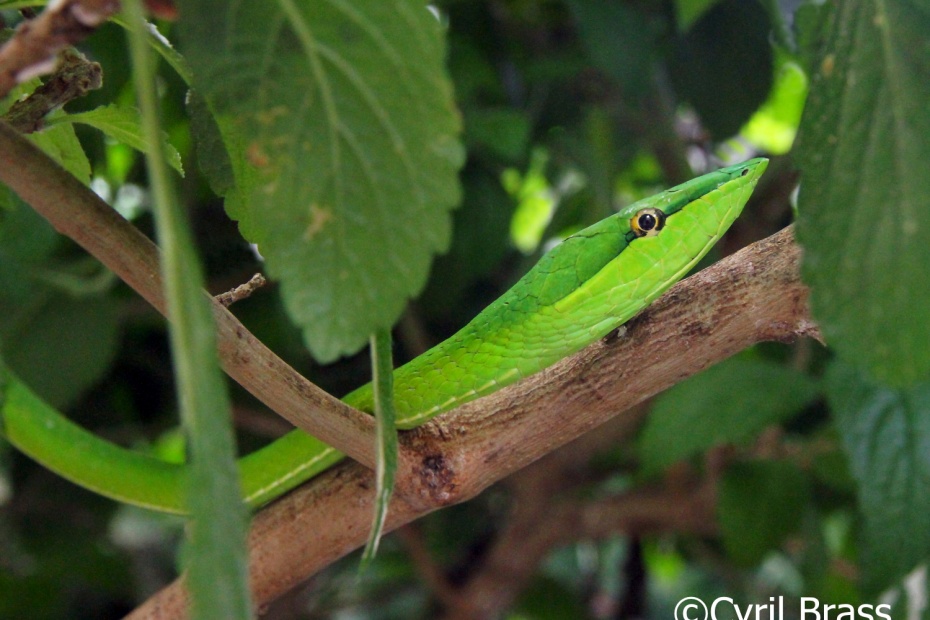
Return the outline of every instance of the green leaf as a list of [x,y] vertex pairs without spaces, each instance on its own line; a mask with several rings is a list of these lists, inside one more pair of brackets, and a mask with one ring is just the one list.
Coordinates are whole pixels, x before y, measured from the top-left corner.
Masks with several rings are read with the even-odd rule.
[[930,557],[930,531],[927,527],[927,516],[930,512],[930,382],[906,389],[894,389],[876,383],[860,370],[838,361],[832,365],[825,378],[828,399],[847,452],[852,473],[858,484],[860,509],[864,517],[861,567],[864,587],[873,594],[892,584]]
[[713,367],[673,387],[657,398],[639,441],[640,456],[647,471],[655,471],[720,443],[745,441],[769,425],[782,421],[796,414],[818,395],[817,383],[807,376],[782,366],[767,362],[734,358]]
[[423,287],[433,254],[447,250],[450,234],[450,209],[460,198],[456,172],[462,162],[462,150],[456,138],[460,124],[445,71],[443,29],[422,0],[385,0],[269,3],[251,0],[238,3],[234,12],[222,0],[198,0],[185,3],[179,30],[199,88],[215,110],[235,171],[237,190],[227,196],[227,209],[247,239],[258,244],[272,276],[280,280],[287,310],[302,328],[312,353],[323,362],[361,349],[370,333],[391,327],[411,295]]
[[[49,121],[50,125],[66,123],[79,123],[91,126],[101,131],[106,135],[143,153],[147,153],[149,149],[141,130],[141,120],[138,109],[123,107],[116,104],[111,104],[85,112],[57,116]],[[166,161],[183,177],[183,170],[180,154],[168,141],[167,134],[163,133],[163,148],[166,155]]]
[[675,4],[679,31],[686,31],[708,10],[719,0],[675,0]]
[[[159,31],[156,25],[152,23],[148,23],[147,40],[151,48],[163,58],[175,71],[185,84],[190,85],[192,81],[191,70],[186,60]],[[119,14],[111,18],[111,21],[128,30],[129,26],[123,17]]]
[[761,462],[737,463],[728,468],[721,482],[718,513],[723,541],[729,555],[737,562],[748,565],[757,564],[770,552],[779,548],[786,536],[799,530],[810,495],[807,481],[802,472],[789,462]]
[[822,30],[799,38],[807,45],[823,44],[807,53],[813,60],[809,97],[802,121],[796,158],[802,171],[797,235],[804,248],[803,278],[811,285],[811,308],[827,342],[847,361],[866,367],[881,381],[901,387],[930,379],[930,321],[922,320],[930,303],[930,212],[930,174],[926,174],[930,156],[930,38],[930,7],[924,2],[906,0],[878,1],[843,2],[821,17]]
[[65,125],[54,125],[28,136],[31,140],[64,168],[82,182],[86,184],[90,183],[91,168],[86,155],[72,127]]
[[677,93],[694,107],[708,131],[719,139],[732,137],[766,99],[773,82],[773,54],[770,42],[771,28],[767,12],[756,1],[738,0],[721,0],[705,13],[689,31],[679,36],[673,43],[673,53],[669,65],[670,77]]
[[207,103],[199,92],[191,90],[187,100],[187,108],[191,118],[191,129],[194,140],[198,163],[212,190],[219,195],[224,195],[234,190],[235,180],[231,162],[219,127],[214,119]]
[[[57,286],[48,286],[56,275],[77,282],[91,282],[77,273],[86,263],[82,258],[67,263],[53,257],[61,239],[52,226],[5,186],[0,185],[0,348],[11,367],[48,401],[57,407],[66,407],[97,382],[110,367],[118,346],[120,303],[109,295],[70,295]],[[100,265],[95,262],[90,267],[97,271]]]
[[[28,138],[38,146],[70,173],[85,184],[89,183],[91,171],[88,159],[73,129],[67,126],[54,126],[55,121],[66,115],[60,111],[54,111],[45,119],[46,127],[41,130],[28,134]],[[6,114],[14,102],[31,95],[42,82],[37,78],[33,78],[16,86],[7,97],[0,99],[0,113]]]

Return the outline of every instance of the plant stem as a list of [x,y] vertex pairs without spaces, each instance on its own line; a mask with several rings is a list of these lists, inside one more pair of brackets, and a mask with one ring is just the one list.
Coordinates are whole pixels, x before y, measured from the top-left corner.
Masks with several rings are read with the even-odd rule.
[[184,554],[192,598],[192,616],[199,618],[251,618],[251,607],[246,550],[247,513],[239,488],[228,396],[216,356],[215,328],[208,303],[202,294],[203,276],[191,233],[175,195],[175,190],[164,161],[153,65],[147,40],[147,25],[140,0],[126,0],[123,4],[130,27],[130,47],[138,101],[142,116],[143,133],[149,146],[146,160],[153,197],[156,231],[163,253],[162,267],[179,404],[190,447],[191,481],[187,499],[191,512],[189,548]]

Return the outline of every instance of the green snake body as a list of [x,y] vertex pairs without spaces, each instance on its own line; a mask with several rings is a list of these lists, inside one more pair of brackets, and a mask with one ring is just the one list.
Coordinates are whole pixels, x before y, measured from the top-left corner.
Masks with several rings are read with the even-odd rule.
[[[566,239],[543,257],[534,268],[456,334],[395,371],[394,384],[398,427],[412,428],[445,411],[534,374],[604,336],[637,314],[693,268],[738,216],[767,165],[766,159],[757,159],[715,171],[638,202]],[[119,448],[96,437],[55,414],[13,379],[7,387],[0,428],[15,446],[62,475],[113,498],[168,512],[184,512],[185,468]],[[252,506],[260,506],[343,459],[342,454],[299,429],[239,460],[244,499]],[[655,211],[665,225],[648,236],[639,236],[631,226],[638,214]],[[345,396],[344,402],[369,413],[373,408],[371,386],[366,385]]]

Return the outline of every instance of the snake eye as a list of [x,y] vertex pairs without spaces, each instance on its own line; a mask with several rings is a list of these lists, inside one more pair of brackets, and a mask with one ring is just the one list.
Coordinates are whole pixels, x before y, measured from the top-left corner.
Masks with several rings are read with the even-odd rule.
[[637,237],[656,236],[660,230],[664,227],[666,217],[664,213],[658,209],[652,208],[647,208],[641,210],[634,214],[630,221],[632,231]]

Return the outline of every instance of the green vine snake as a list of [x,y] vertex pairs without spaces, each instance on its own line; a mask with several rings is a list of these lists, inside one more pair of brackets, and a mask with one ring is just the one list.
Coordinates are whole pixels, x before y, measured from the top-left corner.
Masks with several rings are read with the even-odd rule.
[[[605,336],[638,313],[682,277],[707,253],[740,213],[768,162],[760,158],[712,172],[633,204],[570,237],[547,253],[524,277],[453,336],[395,371],[394,380],[398,427],[405,429],[414,427],[443,412],[533,374]],[[185,513],[186,467],[111,444],[67,420],[39,399],[9,371],[0,367],[0,430],[10,443],[48,468],[85,487],[118,500],[165,512]],[[302,431],[296,430],[238,461],[244,499],[251,507],[259,507],[319,473],[343,458],[342,454]],[[348,394],[343,401],[363,411],[372,411],[372,392],[368,384]]]

